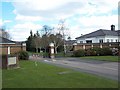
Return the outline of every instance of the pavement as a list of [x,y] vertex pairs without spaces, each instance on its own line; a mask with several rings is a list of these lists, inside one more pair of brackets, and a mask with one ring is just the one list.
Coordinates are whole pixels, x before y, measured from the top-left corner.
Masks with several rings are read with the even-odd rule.
[[85,60],[78,58],[57,58],[53,59],[38,57],[34,57],[30,56],[30,60],[43,62],[46,63],[54,65],[61,67],[63,67],[73,69],[78,71],[92,74],[100,76],[114,80],[118,80],[118,64],[120,64],[120,63],[116,62],[101,61],[93,60]]

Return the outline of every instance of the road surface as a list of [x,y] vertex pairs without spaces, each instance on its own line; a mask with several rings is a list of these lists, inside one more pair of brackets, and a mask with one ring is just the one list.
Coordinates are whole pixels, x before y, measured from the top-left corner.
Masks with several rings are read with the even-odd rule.
[[45,58],[40,58],[30,57],[31,60],[43,62],[56,65],[57,66],[68,68],[69,68],[79,71],[88,73],[97,75],[105,77],[110,79],[117,80],[118,80],[118,64],[120,63],[114,62],[103,61],[89,60],[83,60],[79,58],[56,58],[52,60],[53,59]]

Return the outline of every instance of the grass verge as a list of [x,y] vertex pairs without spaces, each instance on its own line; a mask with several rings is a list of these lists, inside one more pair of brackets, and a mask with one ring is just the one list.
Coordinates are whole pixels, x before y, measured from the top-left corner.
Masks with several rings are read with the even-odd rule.
[[82,73],[75,71],[74,71],[70,69],[62,68],[55,66],[39,62],[27,61],[20,61],[20,67],[19,69],[7,70],[3,70],[3,88],[117,88],[118,86],[118,85],[117,81],[111,80],[104,78],[96,76],[90,74]]
[[99,60],[105,61],[118,62],[119,61],[118,56],[86,56],[84,57],[79,57],[82,59],[86,59]]

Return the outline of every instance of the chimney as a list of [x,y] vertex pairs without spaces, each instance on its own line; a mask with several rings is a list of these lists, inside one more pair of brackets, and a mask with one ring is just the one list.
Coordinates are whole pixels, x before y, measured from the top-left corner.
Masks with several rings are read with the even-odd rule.
[[115,31],[115,25],[111,25],[111,31]]

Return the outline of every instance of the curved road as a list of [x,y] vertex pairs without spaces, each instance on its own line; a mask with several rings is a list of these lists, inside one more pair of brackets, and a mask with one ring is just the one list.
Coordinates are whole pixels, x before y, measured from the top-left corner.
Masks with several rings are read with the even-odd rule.
[[91,60],[83,60],[79,58],[56,58],[53,60],[48,58],[30,57],[31,60],[44,62],[46,63],[53,64],[57,66],[69,68],[79,71],[88,73],[97,75],[105,77],[110,79],[117,80],[118,80],[118,64],[120,63],[114,62],[101,61]]

